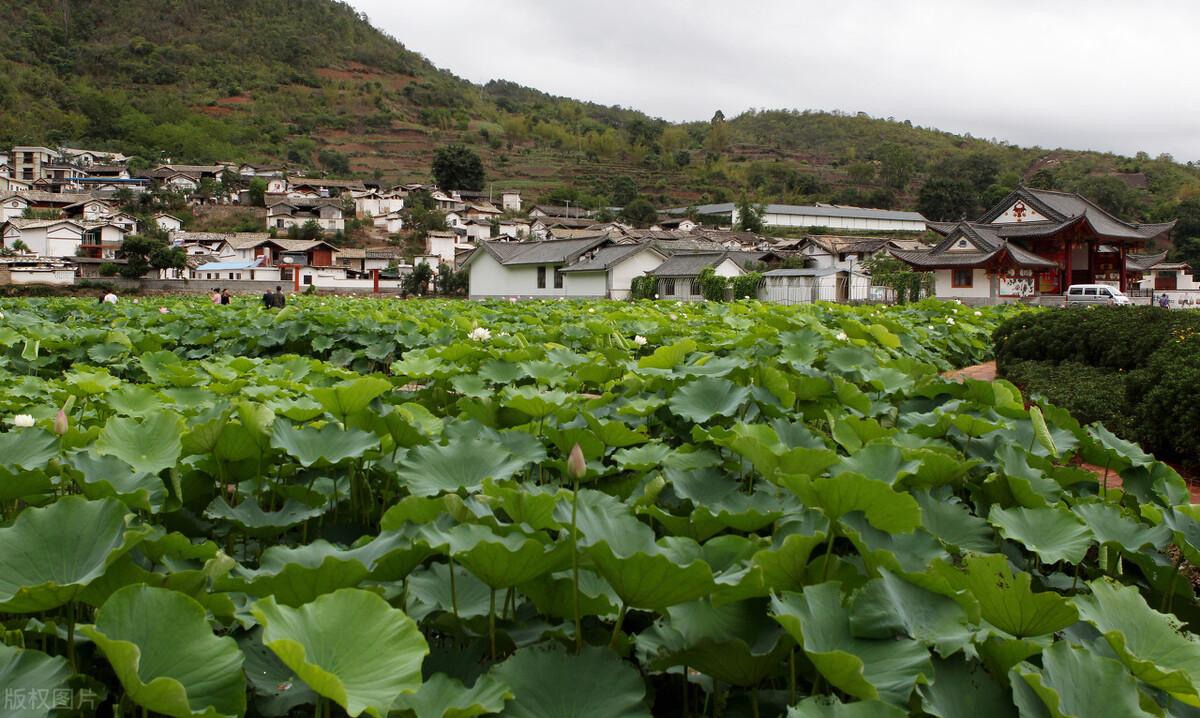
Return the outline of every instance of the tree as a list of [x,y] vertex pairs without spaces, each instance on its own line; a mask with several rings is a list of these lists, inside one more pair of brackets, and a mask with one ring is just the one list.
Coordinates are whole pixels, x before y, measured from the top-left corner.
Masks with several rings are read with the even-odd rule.
[[621,213],[622,218],[638,227],[647,227],[657,222],[658,214],[656,209],[646,198],[638,197],[624,207]]
[[888,141],[881,146],[878,154],[881,163],[880,172],[881,177],[886,184],[894,189],[903,190],[919,166],[919,160],[915,150],[911,147]]
[[1140,212],[1139,199],[1129,186],[1116,177],[1108,176],[1089,176],[1080,181],[1075,187],[1075,191],[1112,213],[1123,218],[1133,218]]
[[426,293],[430,281],[434,275],[433,270],[428,263],[422,262],[413,267],[412,271],[405,275],[401,282],[401,289],[404,294],[409,295],[421,295]]
[[622,175],[615,178],[610,182],[608,192],[610,200],[614,205],[623,207],[636,199],[638,194],[638,186],[635,180],[630,177]]
[[268,185],[265,179],[256,177],[249,182],[248,192],[250,205],[256,207],[261,207],[265,206],[265,197]]
[[17,239],[12,243],[11,248],[16,253],[22,254],[30,252],[29,246],[21,239]]
[[480,157],[472,150],[461,144],[451,144],[438,149],[435,153],[432,165],[432,174],[438,186],[444,189],[456,189],[474,191],[482,190],[485,182],[484,168]]
[[182,269],[186,267],[186,255],[182,249],[169,244],[161,230],[151,230],[144,234],[125,237],[116,257],[125,259],[127,263],[119,268],[121,276],[132,279],[141,278],[151,270]]
[[764,208],[760,205],[757,206],[751,203],[747,196],[743,195],[737,204],[738,220],[735,227],[737,230],[757,233],[763,230],[762,214]]
[[922,187],[918,196],[918,210],[928,219],[935,221],[957,221],[975,212],[977,199],[973,188],[966,180],[940,176],[929,179]]

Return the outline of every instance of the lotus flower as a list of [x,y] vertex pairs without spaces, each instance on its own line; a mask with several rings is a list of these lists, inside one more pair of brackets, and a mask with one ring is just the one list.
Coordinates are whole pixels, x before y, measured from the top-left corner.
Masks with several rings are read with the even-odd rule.
[[587,310],[589,314],[593,314],[595,313],[595,309],[590,307]]
[[639,335],[635,335],[632,340],[634,344],[640,347],[646,345],[647,341],[646,337]]
[[139,299],[135,297],[135,298],[132,299],[132,303],[137,304],[139,303]]
[[977,317],[982,317],[982,312],[980,311],[975,311],[974,314]]
[[472,340],[481,342],[490,340],[491,336],[491,333],[489,329],[482,327],[477,327],[468,334],[468,338],[472,339]]
[[955,324],[955,320],[951,317],[947,317],[946,322],[947,324],[951,326]]
[[673,313],[669,313],[668,318],[672,321],[674,321],[678,319],[677,315]]
[[65,411],[60,408],[55,417],[53,423],[53,430],[56,435],[61,436],[65,435],[69,429],[69,420]]
[[587,468],[586,464],[586,460],[580,445],[576,442],[573,446],[569,454],[567,462],[567,472],[570,477],[575,480],[581,479],[586,473]]
[[660,295],[657,293],[654,294],[654,299],[660,299]]
[[166,307],[160,307],[159,310],[160,314],[165,314],[169,313],[169,309]]
[[34,418],[28,414],[19,414],[12,417],[11,424],[16,427],[26,428],[33,427],[35,423]]
[[847,341],[848,335],[844,332],[838,332],[834,337],[839,341]]

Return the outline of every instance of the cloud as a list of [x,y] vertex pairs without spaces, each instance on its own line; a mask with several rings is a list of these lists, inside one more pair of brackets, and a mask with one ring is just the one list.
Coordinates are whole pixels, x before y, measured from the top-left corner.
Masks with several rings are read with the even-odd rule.
[[1200,134],[1193,131],[1200,109],[1199,46],[1191,37],[1200,20],[1200,3],[1160,0],[1132,3],[1110,0],[1015,3],[996,0],[824,1],[747,0],[738,4],[708,0],[511,0],[501,3],[462,0],[453,4],[352,0],[374,23],[438,65],[475,82],[507,79],[554,94],[633,108],[674,121],[707,120],[718,107],[729,117],[751,107],[838,110],[911,120],[915,124],[1021,144],[1121,152],[1171,153],[1179,160],[1200,159]]

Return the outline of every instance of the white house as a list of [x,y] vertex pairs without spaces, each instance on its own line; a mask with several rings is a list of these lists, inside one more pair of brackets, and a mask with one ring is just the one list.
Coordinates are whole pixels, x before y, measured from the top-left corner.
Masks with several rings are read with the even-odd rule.
[[565,286],[565,276],[560,270],[591,250],[614,243],[606,234],[582,239],[552,240],[526,242],[484,241],[465,261],[462,268],[469,272],[469,297],[474,298],[503,297],[522,297],[531,298],[568,296]]
[[163,185],[175,191],[187,194],[197,191],[200,186],[200,180],[196,177],[192,175],[180,172],[176,172],[161,179]]
[[511,212],[516,213],[521,211],[522,205],[521,194],[515,190],[501,190],[501,207],[504,212]]
[[617,244],[599,247],[587,251],[574,262],[558,271],[565,277],[566,296],[604,298],[620,300],[627,299],[630,295],[633,279],[654,270],[666,261],[667,257],[648,243],[633,244]]
[[183,223],[181,219],[167,213],[159,212],[154,217],[156,224],[160,229],[169,233],[181,230]]
[[[874,209],[840,205],[820,204],[809,206],[774,204],[768,204],[763,207],[761,218],[764,225],[791,227],[824,227],[837,229],[907,231],[921,232],[926,230],[926,219],[916,212]],[[699,205],[693,209],[699,214],[719,217],[724,224],[736,225],[740,219],[740,214],[735,203]],[[672,214],[684,214],[689,208],[676,208],[667,211]]]
[[372,220],[374,226],[383,230],[390,234],[394,234],[399,232],[403,229],[404,225],[403,217],[401,211],[394,211],[383,214],[374,216]]
[[458,235],[453,232],[443,232],[436,231],[427,233],[426,240],[426,256],[437,257],[437,263],[445,263],[451,266],[455,266],[456,254],[460,251],[471,247],[472,245],[459,241]]
[[401,211],[404,207],[404,198],[399,193],[390,191],[385,193],[371,192],[355,198],[355,210],[357,218],[375,217]]
[[698,277],[704,269],[711,267],[716,275],[722,277],[735,277],[745,274],[745,270],[726,252],[700,252],[698,253],[677,253],[652,270],[648,274],[658,279],[658,293],[660,298],[687,301],[697,301],[703,298]]
[[84,238],[85,228],[82,223],[69,219],[49,220],[25,219],[17,218],[9,220],[3,227],[3,245],[11,249],[16,241],[23,242],[30,253],[47,257],[74,257],[79,250]]
[[14,194],[0,198],[0,223],[24,216],[26,210],[30,205],[30,201],[25,197],[18,194]]
[[340,203],[335,200],[323,199],[311,200],[291,198],[284,201],[276,201],[269,206],[267,217],[267,227],[284,231],[293,226],[300,227],[309,221],[315,221],[325,233],[331,233],[345,229],[345,223]]

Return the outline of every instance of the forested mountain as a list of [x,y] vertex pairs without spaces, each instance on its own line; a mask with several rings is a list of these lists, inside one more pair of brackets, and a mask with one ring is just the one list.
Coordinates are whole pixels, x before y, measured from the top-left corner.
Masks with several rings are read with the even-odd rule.
[[0,24],[7,36],[0,46],[0,148],[17,144],[87,145],[135,155],[148,163],[167,157],[180,162],[275,161],[328,173],[410,181],[427,180],[433,148],[449,142],[465,142],[484,158],[490,182],[523,189],[529,198],[570,199],[580,205],[621,205],[640,195],[659,205],[751,198],[781,202],[823,201],[920,210],[939,220],[970,216],[1018,182],[1082,191],[1131,220],[1197,216],[1195,235],[1200,227],[1200,170],[1168,158],[1025,148],[918,127],[898,120],[816,111],[755,111],[688,124],[671,124],[636,111],[556,97],[503,80],[477,86],[436,67],[372,25],[346,4],[329,0],[111,0],[31,0],[0,5]]

